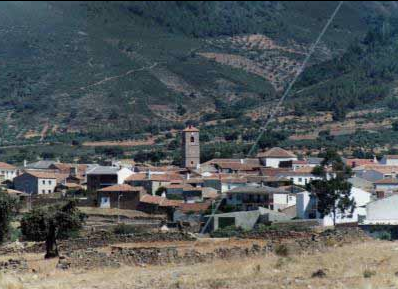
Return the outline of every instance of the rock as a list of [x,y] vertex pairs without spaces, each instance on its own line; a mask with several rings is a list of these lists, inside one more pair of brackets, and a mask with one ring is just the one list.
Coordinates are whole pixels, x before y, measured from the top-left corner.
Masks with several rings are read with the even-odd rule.
[[315,278],[322,278],[326,277],[326,274],[324,270],[320,269],[318,270],[311,274],[313,275],[310,277]]

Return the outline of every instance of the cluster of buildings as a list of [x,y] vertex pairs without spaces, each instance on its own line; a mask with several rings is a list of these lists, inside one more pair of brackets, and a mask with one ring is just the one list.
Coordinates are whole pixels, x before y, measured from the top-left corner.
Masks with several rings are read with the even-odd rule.
[[[0,163],[0,177],[10,193],[16,194],[22,197],[33,197],[53,194],[59,192],[63,195],[75,191],[86,191],[93,197],[91,205],[101,208],[116,208],[142,211],[155,214],[167,214],[172,222],[191,221],[203,222],[210,219],[210,230],[233,225],[248,228],[255,226],[259,222],[285,222],[298,219],[315,220],[321,225],[327,226],[333,224],[333,216],[321,217],[317,211],[317,199],[305,189],[310,182],[321,177],[312,174],[314,167],[321,165],[322,159],[314,157],[299,158],[292,152],[276,147],[260,153],[255,158],[233,159],[213,159],[204,163],[200,163],[200,153],[199,130],[189,125],[182,133],[182,145],[183,163],[181,167],[171,166],[156,167],[146,164],[138,164],[131,160],[114,161],[109,167],[96,164],[69,164],[45,160],[17,167],[4,163]],[[398,156],[387,155],[380,161],[373,159],[343,159],[353,170],[351,197],[355,199],[356,207],[354,211],[336,216],[337,223],[360,223],[369,226],[379,224],[398,224],[398,214],[394,207],[398,202]],[[215,207],[219,208],[225,213],[214,215],[210,214]]]

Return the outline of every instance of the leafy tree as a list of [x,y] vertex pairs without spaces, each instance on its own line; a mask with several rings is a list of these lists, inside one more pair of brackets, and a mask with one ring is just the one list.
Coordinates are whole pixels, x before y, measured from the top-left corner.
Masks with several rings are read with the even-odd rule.
[[10,223],[16,212],[17,208],[17,201],[16,199],[11,197],[7,194],[4,192],[0,192],[0,244],[4,242],[7,238],[10,232]]
[[[309,187],[311,192],[317,197],[317,209],[322,217],[332,214],[334,226],[336,223],[337,214],[344,215],[347,213],[351,215],[355,208],[355,202],[351,197],[351,191],[352,185],[347,180],[352,174],[351,169],[342,162],[340,155],[334,150],[328,150],[324,155],[324,159],[320,166],[314,168],[313,172],[315,175],[322,176],[322,180],[315,180],[311,182]],[[331,172],[327,172],[329,168],[333,168]]]
[[57,205],[37,208],[30,212],[24,215],[21,221],[21,231],[25,239],[33,241],[45,241],[46,245],[46,253],[45,258],[53,258],[59,256],[57,242],[60,239],[66,239],[74,232],[76,232],[81,229],[85,220],[86,216],[78,210],[75,201],[71,201],[62,205]]
[[394,131],[398,131],[398,121],[394,121],[392,124],[392,127]]

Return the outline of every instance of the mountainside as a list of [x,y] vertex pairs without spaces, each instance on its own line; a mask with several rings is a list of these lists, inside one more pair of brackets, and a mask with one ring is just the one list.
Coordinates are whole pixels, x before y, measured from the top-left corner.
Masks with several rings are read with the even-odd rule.
[[[183,1],[160,2],[142,1],[90,2],[11,2],[0,2],[0,115],[3,121],[0,131],[0,145],[19,143],[56,141],[68,142],[72,138],[86,140],[142,138],[142,133],[182,127],[187,121],[196,122],[205,126],[214,121],[237,119],[247,115],[253,121],[266,115],[298,68],[313,42],[338,2],[269,2],[223,1],[205,2]],[[313,113],[332,110],[335,121],[343,119],[349,109],[372,108],[375,102],[387,107],[393,102],[394,86],[397,79],[396,56],[396,26],[394,19],[398,6],[395,2],[345,2],[315,54],[308,69],[300,80],[285,107],[285,114]]]

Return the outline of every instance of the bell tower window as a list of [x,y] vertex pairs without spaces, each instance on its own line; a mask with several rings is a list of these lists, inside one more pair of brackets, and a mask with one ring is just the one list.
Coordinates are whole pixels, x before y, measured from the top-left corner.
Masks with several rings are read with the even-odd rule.
[[193,143],[195,142],[195,140],[194,136],[191,136],[190,138],[190,142]]

